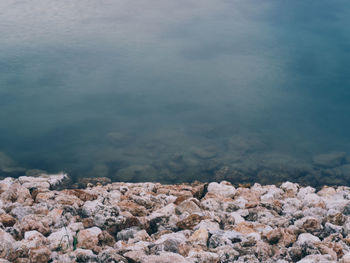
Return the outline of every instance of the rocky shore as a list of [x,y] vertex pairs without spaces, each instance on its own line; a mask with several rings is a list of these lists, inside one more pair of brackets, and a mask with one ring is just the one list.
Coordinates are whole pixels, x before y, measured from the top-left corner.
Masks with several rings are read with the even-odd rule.
[[320,190],[288,182],[278,185],[240,185],[234,186],[225,181],[220,182],[167,185],[156,183],[111,183],[101,180],[90,181],[84,189],[69,189],[70,180],[66,174],[33,176],[24,176],[17,178],[6,178],[0,181],[0,262],[53,262],[57,263],[72,262],[167,263],[204,262],[208,263],[251,262],[298,262],[302,263],[321,262],[350,262],[350,187],[324,187]]

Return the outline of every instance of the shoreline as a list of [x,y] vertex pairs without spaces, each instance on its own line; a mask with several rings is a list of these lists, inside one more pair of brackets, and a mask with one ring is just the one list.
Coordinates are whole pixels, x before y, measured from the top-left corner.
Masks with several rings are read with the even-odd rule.
[[22,176],[18,178],[8,177],[0,181],[0,263],[11,262],[137,262],[142,263],[165,262],[209,262],[217,263],[240,262],[341,262],[346,263],[350,262],[350,188],[345,186],[325,187],[318,191],[310,186],[303,187],[295,183],[285,182],[280,185],[243,185],[235,187],[227,181],[206,183],[199,182],[168,185],[157,183],[127,183],[117,182],[104,184],[97,182],[88,184],[85,189],[68,189],[71,183],[70,178],[64,173],[55,175],[44,175],[37,177]]

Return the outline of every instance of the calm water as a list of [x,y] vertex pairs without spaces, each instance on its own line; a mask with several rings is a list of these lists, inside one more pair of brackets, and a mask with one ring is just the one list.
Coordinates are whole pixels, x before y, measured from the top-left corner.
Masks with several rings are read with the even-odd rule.
[[343,157],[337,165],[317,166],[312,159],[314,155],[332,152],[350,152],[350,26],[350,2],[346,0],[247,1],[243,0],[179,0],[175,1],[153,0],[128,1],[86,0],[0,0],[0,153],[0,176],[18,176],[31,169],[41,169],[49,172],[66,171],[74,177],[108,176],[114,180],[178,182],[196,180],[229,180],[233,182],[253,182],[272,183],[289,180],[312,184],[350,184],[349,157]]

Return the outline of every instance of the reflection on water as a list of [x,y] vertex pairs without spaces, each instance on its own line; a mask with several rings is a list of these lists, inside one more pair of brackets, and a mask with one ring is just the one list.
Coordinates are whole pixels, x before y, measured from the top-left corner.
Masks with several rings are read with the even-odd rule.
[[274,183],[289,180],[313,185],[332,184],[350,184],[349,158],[345,153],[350,151],[348,116],[350,112],[349,65],[350,30],[347,26],[349,4],[346,0],[318,1],[316,9],[314,1],[292,1],[287,3],[275,1],[221,1],[197,0],[171,2],[157,0],[132,2],[118,1],[54,1],[34,0],[29,3],[4,0],[0,2],[0,75],[0,176],[14,176],[38,173],[37,169],[53,172],[64,170],[76,178],[105,176],[115,180],[177,182],[200,180],[227,180],[237,183],[253,182]]

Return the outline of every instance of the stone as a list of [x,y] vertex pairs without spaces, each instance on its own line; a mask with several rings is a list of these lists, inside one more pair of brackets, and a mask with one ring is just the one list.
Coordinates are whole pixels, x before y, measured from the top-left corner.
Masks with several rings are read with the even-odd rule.
[[12,236],[1,229],[0,230],[0,258],[7,258],[12,251],[13,251],[13,245],[15,242],[15,241]]
[[73,232],[68,228],[67,228],[64,227],[59,230],[51,233],[47,238],[47,239],[49,243],[49,248],[52,250],[67,250],[73,247],[74,232]]
[[31,262],[41,263],[45,263],[49,262],[51,254],[51,252],[46,246],[44,247],[33,248],[29,250],[29,258]]
[[276,229],[272,230],[268,232],[267,231],[266,237],[269,243],[271,244],[275,244],[281,239],[282,235],[281,230],[279,229]]
[[92,249],[96,246],[98,246],[99,240],[98,235],[103,231],[99,228],[97,227],[93,227],[91,228],[85,229],[79,232],[77,236],[77,242],[78,240],[77,247],[78,247],[86,249]]
[[213,182],[208,185],[208,193],[211,193],[215,195],[220,196],[227,198],[232,198],[234,197],[236,193],[236,189],[231,185],[228,183],[224,181],[223,180],[220,184]]
[[128,263],[129,261],[124,257],[116,253],[117,252],[113,249],[109,249],[111,248],[104,250],[99,253],[98,256],[99,262],[111,262],[124,263]]
[[2,225],[6,227],[11,227],[16,223],[16,219],[10,215],[8,214],[0,214],[0,223],[4,224]]
[[200,228],[194,232],[189,239],[189,241],[191,241],[195,243],[203,246],[207,246],[207,242],[209,237],[209,235],[208,231],[204,228]]
[[205,218],[197,214],[192,214],[190,215],[184,219],[176,223],[176,226],[180,229],[192,229],[204,219]]
[[180,215],[186,212],[190,214],[197,213],[195,212],[200,212],[201,210],[197,204],[194,201],[190,200],[185,200],[187,201],[184,201],[175,208],[175,212]]
[[143,263],[175,263],[173,262],[180,263],[191,263],[182,256],[178,254],[169,252],[163,252],[162,254],[156,255],[145,256],[141,261]]
[[299,235],[296,244],[297,242],[297,244],[302,246],[303,245],[313,244],[321,241],[320,240],[318,237],[317,237],[309,233],[303,233]]

